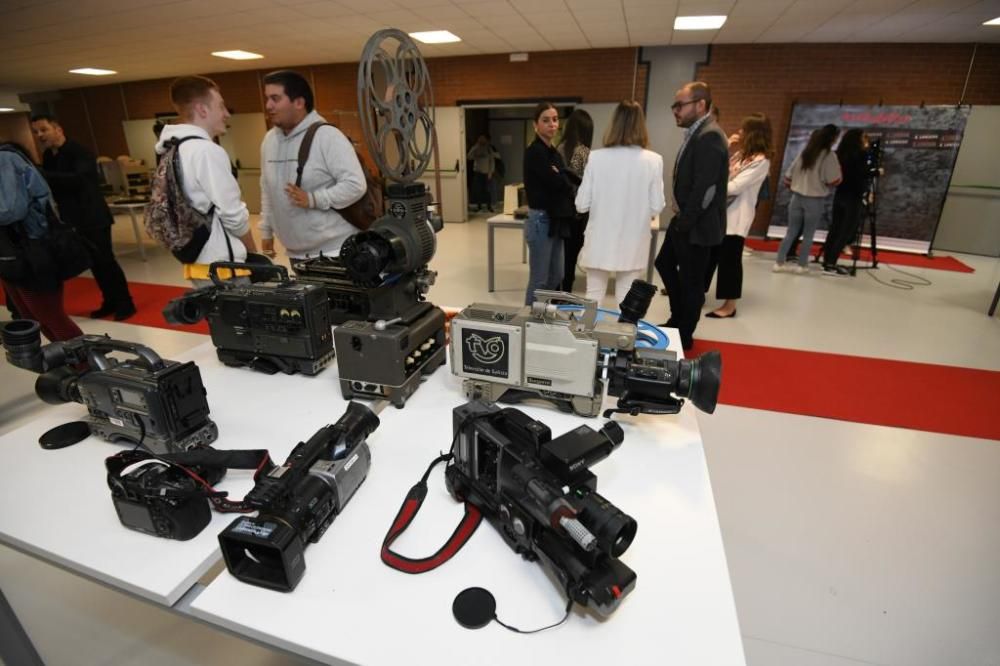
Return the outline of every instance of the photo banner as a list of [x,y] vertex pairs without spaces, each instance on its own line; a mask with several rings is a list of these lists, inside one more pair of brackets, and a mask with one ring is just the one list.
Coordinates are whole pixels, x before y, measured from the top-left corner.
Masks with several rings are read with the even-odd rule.
[[[873,139],[881,139],[883,172],[876,191],[878,244],[880,248],[926,253],[929,249],[940,217],[970,110],[969,107],[943,106],[853,106],[810,104],[796,104],[793,109],[781,170],[783,176],[805,146],[811,133],[827,124],[834,124],[842,131],[860,127]],[[791,192],[779,177],[778,189],[767,236],[784,237],[787,226],[787,207]],[[817,230],[816,240],[825,240],[829,222],[830,205]]]

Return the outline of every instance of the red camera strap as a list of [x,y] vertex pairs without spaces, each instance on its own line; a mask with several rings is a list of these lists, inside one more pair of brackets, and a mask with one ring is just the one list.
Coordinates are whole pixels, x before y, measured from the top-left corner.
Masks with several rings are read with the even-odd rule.
[[409,526],[421,507],[427,493],[427,479],[431,471],[438,463],[451,460],[453,456],[449,453],[435,458],[419,482],[410,489],[383,541],[381,552],[381,560],[388,566],[404,573],[417,574],[433,570],[450,559],[462,548],[478,527],[482,520],[482,515],[478,508],[466,501],[464,517],[445,544],[431,556],[417,559],[406,557],[392,550],[391,545]]

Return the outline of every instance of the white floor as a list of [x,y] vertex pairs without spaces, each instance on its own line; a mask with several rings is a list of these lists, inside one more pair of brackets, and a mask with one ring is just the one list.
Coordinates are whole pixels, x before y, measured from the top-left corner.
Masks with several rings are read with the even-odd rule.
[[[862,664],[1000,666],[1000,442],[721,406],[714,415],[699,415],[749,665],[754,666],[845,666]],[[1000,259],[960,256],[977,271],[971,274],[903,268],[910,277],[887,265],[849,280],[770,273],[773,256],[759,253],[745,259],[745,294],[735,320],[701,320],[696,338],[1000,370],[1000,318],[984,314],[1000,279]],[[47,664],[294,664],[286,657],[115,592],[0,546],[0,584]],[[440,274],[429,296],[436,304],[462,306],[476,301],[520,303],[526,278],[518,232],[500,230],[497,235],[497,293],[486,292],[486,229],[481,217],[472,223],[448,225],[440,236],[438,253],[432,265]],[[114,232],[122,264],[131,280],[184,285],[174,259],[149,244],[149,262],[140,261],[126,217]],[[44,405],[33,396],[33,376],[0,363],[0,433],[14,427]],[[80,320],[83,329],[147,343],[167,357],[204,340],[201,336],[122,324]],[[648,319],[661,322],[666,316],[665,298],[656,296]],[[802,388],[823,381],[802,369]],[[900,277],[920,284],[908,289],[888,285]]]

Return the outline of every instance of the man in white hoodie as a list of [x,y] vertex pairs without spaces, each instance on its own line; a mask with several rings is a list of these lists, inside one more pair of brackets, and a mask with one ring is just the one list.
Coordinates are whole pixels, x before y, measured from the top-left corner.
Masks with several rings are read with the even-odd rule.
[[179,145],[182,186],[189,203],[204,214],[213,209],[210,236],[193,264],[184,264],[184,276],[197,287],[209,285],[208,264],[217,261],[245,261],[248,252],[257,252],[250,229],[248,208],[242,200],[239,186],[232,172],[229,156],[224,149],[212,140],[226,132],[226,122],[230,115],[217,85],[210,79],[199,76],[184,76],[173,81],[170,87],[171,101],[181,120],[180,124],[169,124],[164,127],[156,146],[157,155],[169,150],[168,140],[190,138]]
[[275,255],[273,238],[277,236],[290,258],[301,258],[320,255],[338,256],[344,240],[357,231],[338,211],[361,199],[367,190],[365,176],[353,146],[344,134],[332,126],[322,126],[316,132],[299,182],[296,186],[299,148],[307,129],[314,124],[327,122],[314,109],[313,92],[304,77],[290,70],[281,70],[264,76],[265,109],[273,126],[265,136],[261,148],[261,164],[262,220],[260,225],[262,252],[271,258]]

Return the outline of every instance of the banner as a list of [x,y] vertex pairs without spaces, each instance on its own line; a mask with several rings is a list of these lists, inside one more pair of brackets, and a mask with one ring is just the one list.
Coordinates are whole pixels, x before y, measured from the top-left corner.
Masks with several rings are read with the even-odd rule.
[[[873,139],[881,139],[883,172],[876,192],[877,232],[879,248],[927,253],[939,220],[969,113],[970,107],[940,106],[855,106],[796,104],[793,110],[781,171],[782,176],[805,146],[811,133],[827,124],[835,124],[842,132],[851,128],[861,128]],[[778,191],[767,236],[784,237],[787,226],[787,207],[791,192],[779,178]],[[815,239],[824,241],[830,224],[828,204],[826,213],[818,228]]]

